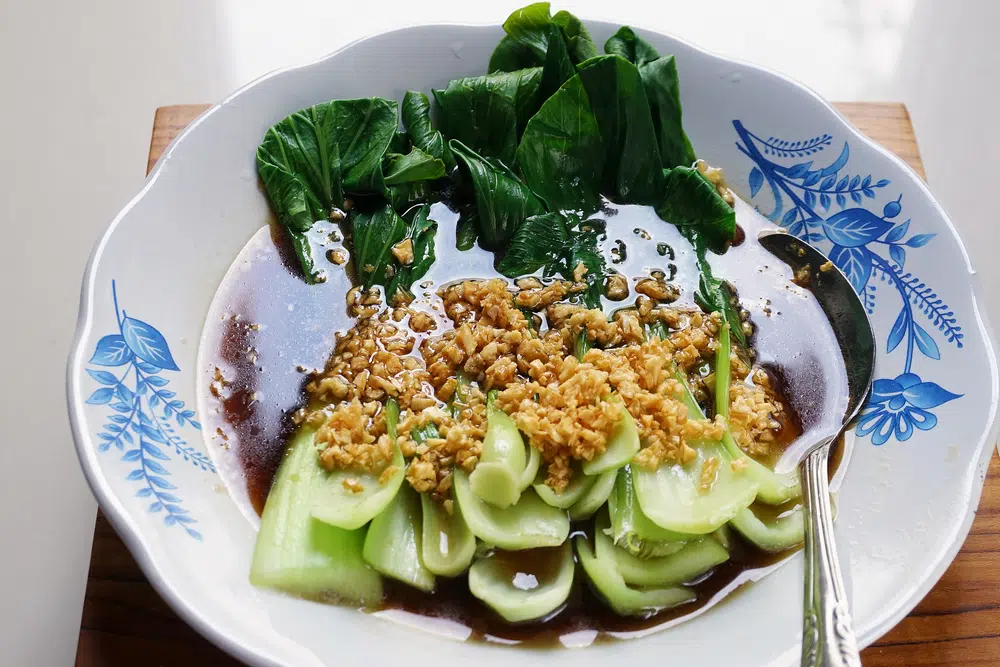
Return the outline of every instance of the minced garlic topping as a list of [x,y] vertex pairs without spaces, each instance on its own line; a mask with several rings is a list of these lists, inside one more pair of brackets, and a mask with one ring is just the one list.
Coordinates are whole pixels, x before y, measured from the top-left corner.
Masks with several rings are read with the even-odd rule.
[[[319,426],[316,437],[322,464],[329,469],[360,469],[380,473],[382,483],[391,478],[393,445],[397,444],[408,461],[406,479],[417,491],[445,497],[451,487],[453,467],[474,470],[487,426],[485,391],[497,389],[497,407],[510,415],[546,464],[546,483],[559,493],[571,480],[576,462],[590,460],[605,450],[613,428],[625,409],[634,417],[643,445],[634,462],[650,469],[666,463],[690,463],[696,456],[689,442],[723,437],[725,420],[692,417],[683,402],[679,372],[702,394],[711,378],[696,374],[716,353],[720,318],[697,310],[657,306],[672,295],[662,282],[641,283],[635,309],[618,311],[610,321],[603,312],[564,302],[584,288],[578,280],[543,282],[535,278],[521,279],[515,288],[502,279],[460,282],[441,289],[428,303],[382,307],[377,291],[352,290],[348,296],[349,310],[358,320],[353,328],[339,336],[327,367],[306,385],[314,404],[327,405],[306,416]],[[731,425],[738,444],[756,455],[772,442],[781,405],[771,400],[766,380],[756,376],[751,384],[738,379],[731,382]],[[384,402],[391,397],[398,402],[400,414],[395,444],[386,432]],[[669,332],[666,339],[646,338],[646,325],[661,321]],[[732,358],[733,378],[744,378],[750,368],[735,353]],[[703,482],[711,484],[720,463],[716,460],[702,471]],[[576,355],[582,335],[590,347],[580,359]]]

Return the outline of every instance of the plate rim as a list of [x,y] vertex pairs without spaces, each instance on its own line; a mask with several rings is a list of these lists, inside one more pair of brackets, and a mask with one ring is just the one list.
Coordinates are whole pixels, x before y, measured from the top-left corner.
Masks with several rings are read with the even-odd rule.
[[[246,83],[203,112],[180,132],[165,148],[139,191],[110,222],[92,249],[82,278],[79,311],[66,367],[66,395],[74,446],[85,478],[106,517],[127,547],[153,588],[182,619],[208,640],[233,657],[254,666],[283,667],[285,663],[249,649],[238,639],[221,630],[164,576],[154,562],[153,549],[104,478],[90,436],[83,428],[82,393],[77,381],[86,359],[85,343],[92,329],[96,288],[96,271],[108,242],[121,222],[155,185],[175,149],[204,121],[251,89],[272,78],[317,67],[370,39],[417,29],[503,27],[492,21],[476,22],[460,21],[408,25],[391,30],[363,35],[320,57],[300,64],[275,69]],[[775,79],[820,103],[851,137],[862,142],[901,169],[926,198],[961,250],[970,284],[972,307],[988,360],[991,380],[991,408],[982,436],[977,444],[977,458],[970,461],[967,474],[975,476],[968,482],[965,517],[955,528],[938,561],[923,574],[921,583],[879,621],[857,636],[860,649],[871,645],[907,616],[937,583],[954,560],[969,534],[979,506],[990,462],[1000,430],[997,414],[1000,389],[995,335],[984,306],[985,288],[981,275],[973,268],[966,246],[950,218],[918,172],[902,159],[860,131],[848,117],[808,85],[771,68],[712,52],[672,33],[635,26],[638,32],[658,35],[683,45],[700,57],[753,70]],[[617,25],[605,19],[581,19],[591,24]]]

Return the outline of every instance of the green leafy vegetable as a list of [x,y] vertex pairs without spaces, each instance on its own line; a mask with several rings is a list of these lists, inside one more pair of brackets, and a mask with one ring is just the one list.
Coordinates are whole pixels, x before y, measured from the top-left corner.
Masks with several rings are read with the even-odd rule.
[[638,67],[644,86],[651,113],[663,167],[691,166],[696,159],[691,144],[682,127],[682,114],[676,65],[673,56],[661,57],[654,47],[639,36],[629,27],[622,27],[605,44],[606,53],[621,56]]
[[430,103],[426,95],[420,92],[412,91],[407,91],[404,96],[401,108],[402,123],[409,136],[413,146],[434,157],[443,161],[448,171],[455,167],[454,159],[441,133],[433,127],[430,114]]
[[457,468],[454,472],[454,495],[467,524],[475,536],[486,543],[506,550],[516,550],[557,546],[565,541],[569,532],[569,520],[566,513],[544,503],[533,489],[525,489],[516,505],[501,509],[482,501],[471,489],[468,476]]
[[546,2],[538,2],[514,11],[503,24],[507,36],[531,52],[536,60],[536,64],[544,62],[548,41],[548,29],[552,21],[550,14],[550,4]]
[[569,513],[571,521],[579,521],[589,518],[601,507],[606,503],[613,490],[618,471],[612,470],[596,476],[593,483],[588,489],[569,509]]
[[583,24],[577,17],[563,9],[550,17],[550,5],[546,1],[527,6],[512,13],[503,25],[506,35],[496,47],[489,62],[489,72],[510,71],[539,66],[546,62],[547,52],[552,46],[548,40],[552,26],[558,28],[572,64],[577,64],[600,54]]
[[717,541],[709,536],[692,540],[675,553],[666,556],[651,558],[642,558],[632,554],[626,550],[615,546],[607,534],[609,523],[606,512],[601,512],[595,524],[595,553],[598,559],[614,563],[616,569],[627,584],[635,586],[657,587],[668,586],[689,582],[720,564],[729,560],[729,552]]
[[257,151],[258,170],[279,222],[291,232],[294,246],[304,273],[311,283],[315,280],[313,261],[309,244],[301,234],[309,230],[317,220],[327,219],[332,207],[341,205],[345,193],[385,193],[381,167],[382,159],[394,137],[397,124],[395,102],[378,98],[326,102],[292,114],[269,129]]
[[756,502],[772,505],[780,505],[801,496],[802,491],[799,476],[796,470],[780,474],[750,457],[743,452],[733,437],[731,431],[727,430],[723,437],[723,444],[730,455],[734,460],[742,458],[747,461],[747,466],[743,473],[754,480],[759,486]]
[[350,217],[352,236],[354,266],[356,275],[366,289],[376,284],[388,285],[395,271],[394,265],[395,261],[391,251],[392,247],[404,239],[407,231],[407,224],[390,206],[386,205],[370,211],[355,210]]
[[595,117],[599,126],[605,152],[603,190],[607,194],[621,202],[641,204],[658,204],[662,199],[663,181],[661,162],[649,106],[639,71],[632,63],[614,54],[590,59],[582,64],[578,74],[586,90]]
[[575,64],[579,64],[591,58],[598,56],[599,52],[589,33],[580,19],[566,10],[562,10],[553,15],[553,22],[561,27],[568,41],[568,48],[572,59]]
[[500,162],[481,157],[474,151],[456,140],[451,140],[449,144],[458,161],[463,174],[471,183],[475,194],[478,228],[480,243],[485,249],[494,250],[506,247],[523,221],[529,217],[544,211],[543,204],[513,171]]
[[722,314],[724,321],[731,325],[730,333],[740,347],[745,349],[748,344],[742,328],[742,320],[740,316],[738,300],[729,283],[723,280],[715,278],[713,273],[704,247],[699,247],[696,243],[696,248],[700,272],[699,283],[699,288],[695,295],[695,299],[699,306],[709,312],[718,312]]
[[573,280],[576,267],[581,263],[588,269],[583,279],[589,286],[583,297],[583,301],[589,308],[599,308],[603,281],[606,271],[606,265],[598,244],[603,228],[596,220],[580,220],[578,216],[564,213],[548,213],[528,218],[517,230],[507,252],[497,265],[498,271],[511,278],[530,274],[543,267],[545,277],[558,274],[569,280]]
[[501,508],[509,507],[517,502],[523,489],[522,481],[528,460],[527,448],[514,421],[494,405],[495,392],[490,392],[487,404],[487,432],[482,444],[479,463],[469,477],[470,486],[479,498],[492,505]]
[[634,420],[619,397],[614,396],[610,399],[619,405],[621,410],[621,416],[609,436],[605,450],[594,458],[583,463],[583,472],[587,475],[597,475],[607,472],[616,470],[626,465],[638,452],[640,448],[639,434]]
[[445,509],[442,503],[434,500],[428,494],[421,494],[422,518],[422,561],[427,569],[436,575],[450,577],[458,576],[468,568],[475,554],[476,546],[475,538],[464,521],[459,507],[455,505],[450,512]]
[[564,36],[561,29],[555,23],[548,25],[548,39],[538,94],[537,107],[539,107],[567,81],[576,74],[576,68],[570,56]]
[[637,497],[634,485],[634,474],[630,466],[626,466],[618,471],[613,490],[608,499],[610,522],[609,534],[615,545],[640,558],[661,557],[677,553],[693,536],[660,527],[645,515]]
[[541,80],[542,68],[536,67],[512,72],[499,72],[482,76],[461,78],[451,81],[444,90],[436,89],[433,93],[439,107],[443,133],[453,140],[458,140],[484,156],[498,159],[507,163],[513,163],[519,134],[535,111],[536,95]]
[[397,105],[395,101],[378,98],[357,100],[346,100],[333,103],[337,109],[335,117],[344,191],[348,193],[371,193],[380,194],[384,192],[381,168],[382,159],[397,130]]
[[[757,500],[772,505],[782,504],[801,495],[801,488],[798,472],[794,470],[783,474],[779,474],[755,460],[741,450],[732,435],[731,429],[727,426],[722,442],[727,451],[732,458],[746,460],[744,474],[756,481],[759,486]],[[730,333],[736,330],[726,321],[720,330],[719,345],[716,354],[715,377],[715,412],[729,422],[729,394],[731,339]]]
[[392,185],[437,179],[445,176],[445,166],[443,161],[415,147],[408,154],[389,154],[383,168],[385,185]]
[[558,262],[565,248],[568,233],[565,214],[556,212],[531,216],[524,221],[515,234],[508,250],[497,266],[498,271],[508,277],[514,278],[531,274],[540,269]]
[[681,167],[689,167],[695,162],[696,158],[693,148],[682,126],[682,110],[679,91],[679,81],[674,56],[665,56],[639,67],[652,115],[652,119],[659,147],[662,166],[666,168]]
[[299,260],[300,266],[304,275],[309,283],[315,283],[318,275],[316,271],[310,242],[307,234],[296,230],[288,229],[289,236],[291,240],[292,246]]
[[560,492],[555,491],[543,481],[543,476],[532,485],[539,497],[548,505],[561,509],[568,509],[581,499],[590,489],[598,478],[584,475],[576,471],[567,486]]
[[605,44],[605,52],[612,55],[616,55],[625,59],[639,67],[659,59],[660,55],[653,46],[643,39],[635,34],[634,30],[627,26],[622,26]]
[[605,150],[598,122],[592,111],[589,97],[581,79],[575,75],[546,101],[528,123],[517,150],[517,163],[530,187],[545,201],[551,210],[582,210],[587,213],[596,210],[600,204],[601,180],[604,172]]
[[704,177],[697,169],[689,167],[677,167],[663,171],[663,187],[660,200],[656,204],[656,213],[664,220],[676,226],[692,241],[696,248],[703,246],[715,252],[724,252],[734,237],[736,224],[734,209],[717,192],[715,186]]
[[340,107],[338,102],[329,102],[292,114],[268,130],[257,151],[258,169],[269,198],[281,224],[291,230],[301,232],[309,230],[316,220],[328,217],[331,206],[339,205],[343,198],[340,151],[336,128],[336,115]]
[[[634,475],[635,491],[644,514],[661,527],[677,532],[695,534],[707,534],[719,528],[755,499],[760,484],[752,477],[734,469],[731,465],[733,458],[721,441],[703,441],[691,443],[696,455],[694,460],[687,464],[676,463],[661,465],[655,470],[637,470]],[[683,374],[676,372],[675,377],[683,388],[682,401],[687,406],[689,419],[705,419],[704,413],[693,396]],[[716,470],[707,488],[703,477],[707,465]],[[723,369],[727,380],[729,371]]]
[[478,229],[478,214],[474,207],[468,207],[461,211],[456,230],[456,248],[463,251],[471,249],[475,244],[479,234]]
[[417,204],[423,203],[431,197],[430,181],[414,181],[387,186],[388,196],[391,208],[399,215],[403,215]]
[[[696,459],[687,465],[675,464],[662,465],[654,471],[641,470],[635,474],[635,487],[643,512],[658,525],[672,531],[695,534],[708,534],[723,525],[755,499],[758,485],[751,477],[732,470],[730,457],[720,442],[707,441],[695,444]],[[702,484],[702,471],[711,458],[718,464],[717,472],[710,488],[705,490]]]
[[568,250],[568,261],[564,264],[563,276],[567,279],[571,279],[577,266],[583,264],[587,270],[583,280],[588,286],[586,291],[582,295],[582,301],[587,307],[592,309],[601,307],[601,297],[606,270],[606,266],[603,255],[598,246],[600,236],[603,232],[603,226],[599,229],[592,221],[583,221],[569,239]]
[[409,136],[406,132],[397,130],[394,134],[389,146],[388,151],[389,154],[405,154],[409,152],[411,148],[411,141]]
[[391,299],[400,290],[409,292],[413,284],[425,275],[435,260],[435,240],[437,223],[429,218],[430,205],[426,204],[412,213],[412,219],[407,229],[404,239],[408,238],[412,241],[413,257],[412,263],[405,265],[396,264],[395,274],[387,289],[387,299]]
[[531,49],[510,36],[505,36],[498,44],[491,56],[488,67],[488,73],[517,71],[541,65],[541,62]]

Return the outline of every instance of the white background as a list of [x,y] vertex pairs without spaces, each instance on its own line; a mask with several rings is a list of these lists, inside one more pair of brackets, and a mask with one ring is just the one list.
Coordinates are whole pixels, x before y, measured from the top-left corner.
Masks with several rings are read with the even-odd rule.
[[[71,665],[74,658],[96,506],[76,463],[64,405],[64,367],[75,322],[80,280],[90,249],[109,221],[142,185],[154,108],[161,105],[218,101],[240,85],[272,69],[312,60],[360,36],[420,22],[499,22],[521,2],[480,2],[476,0],[338,1],[169,0],[37,1],[0,0],[0,217],[4,235],[0,247],[0,495],[0,642],[5,666]],[[567,1],[556,4],[583,16],[667,31],[714,51],[774,68],[806,83],[830,100],[903,100],[909,107],[932,189],[951,216],[992,292],[986,303],[995,320],[1000,319],[1000,265],[990,263],[996,227],[994,201],[1000,152],[997,129],[1000,4],[987,0],[859,0]]]

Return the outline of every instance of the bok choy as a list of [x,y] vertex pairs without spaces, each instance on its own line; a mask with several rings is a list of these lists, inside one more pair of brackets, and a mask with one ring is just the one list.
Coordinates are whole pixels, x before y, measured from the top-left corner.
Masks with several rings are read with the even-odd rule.
[[[695,459],[687,464],[676,463],[662,465],[655,470],[638,470],[635,474],[635,489],[643,512],[656,524],[672,531],[696,534],[710,533],[726,523],[755,499],[760,484],[750,476],[732,466],[733,457],[721,441],[701,441],[692,444],[696,454]],[[677,375],[684,392],[682,399],[687,406],[689,418],[704,419],[705,415],[691,393],[683,376]],[[714,470],[709,480],[705,480],[706,470]],[[723,381],[728,385],[728,373]]]
[[[394,444],[392,461],[388,464],[395,469],[389,478],[380,482],[380,473],[339,469],[322,475],[325,482],[312,497],[312,517],[334,526],[350,530],[364,526],[389,505],[401,487],[405,476],[405,463],[398,444]],[[393,400],[386,404],[386,419],[387,431],[395,443],[398,406]]]
[[489,606],[507,621],[514,623],[542,619],[552,614],[565,604],[572,588],[575,568],[571,546],[567,541],[561,545],[533,553],[531,559],[513,558],[508,554],[495,552],[474,562],[469,571],[469,588],[471,593]]
[[[496,391],[488,394],[487,407],[487,434],[482,444],[480,460],[475,469],[469,476],[470,487],[481,500],[502,509],[517,503],[522,491],[532,482],[537,468],[537,454],[529,452],[514,421],[494,405]],[[534,470],[528,463],[534,463]]]
[[[291,440],[264,509],[251,572],[252,583],[310,597],[334,597],[368,605],[382,599],[384,576],[438,597],[467,581],[469,592],[511,624],[546,619],[572,602],[577,561],[596,594],[621,616],[647,616],[696,600],[698,581],[748,548],[777,553],[802,543],[801,488],[797,474],[779,475],[740,449],[746,435],[729,427],[733,359],[752,360],[750,328],[734,287],[722,277],[716,255],[727,252],[739,230],[729,193],[714,172],[706,171],[684,129],[677,62],[627,26],[607,38],[602,53],[580,20],[541,1],[511,13],[485,73],[454,79],[434,90],[407,90],[400,103],[377,97],[319,103],[277,121],[258,146],[257,165],[267,198],[308,282],[322,282],[334,264],[344,264],[363,299],[350,347],[339,333],[334,357],[307,385],[308,409],[345,427],[334,441],[305,423]],[[624,252],[609,245],[620,236],[626,205],[638,205],[679,232],[669,244],[690,259],[671,267],[696,273],[676,289],[654,291],[629,271]],[[434,265],[452,259],[456,249],[479,248],[454,263],[464,269],[486,259],[505,281],[452,287]],[[698,307],[716,317],[688,319],[703,343],[656,346],[648,338],[683,339],[685,333],[665,328]],[[636,280],[636,315],[608,321],[604,299],[623,300],[622,278]],[[691,420],[715,419],[714,438],[684,442],[683,412]],[[680,293],[697,303],[649,317],[648,303],[668,304]],[[665,458],[682,445],[686,464]],[[570,479],[557,493],[545,479]],[[334,413],[349,402],[351,422]],[[660,286],[668,278],[648,268]],[[344,241],[330,256],[324,246]]]
[[377,603],[382,598],[382,583],[379,574],[368,567],[362,556],[366,529],[347,530],[318,521],[311,516],[312,497],[324,488],[327,483],[313,444],[315,429],[304,426],[294,437],[279,468],[265,506],[252,560],[250,579],[253,584],[308,597],[332,597],[361,604]]

